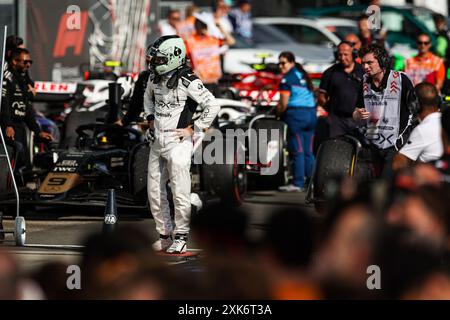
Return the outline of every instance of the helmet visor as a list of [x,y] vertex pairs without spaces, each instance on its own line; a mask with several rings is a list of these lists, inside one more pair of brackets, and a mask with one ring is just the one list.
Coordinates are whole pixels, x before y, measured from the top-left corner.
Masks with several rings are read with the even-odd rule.
[[150,62],[152,64],[150,65],[158,66],[163,65],[168,63],[168,58],[164,56],[153,56]]

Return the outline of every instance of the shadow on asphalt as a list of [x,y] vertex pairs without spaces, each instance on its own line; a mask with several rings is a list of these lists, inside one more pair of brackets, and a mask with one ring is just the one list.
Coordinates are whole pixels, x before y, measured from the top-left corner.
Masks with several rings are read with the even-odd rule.
[[[96,208],[82,208],[82,211],[78,208],[64,207],[56,207],[52,208],[38,208],[33,211],[26,211],[23,215],[27,220],[36,221],[54,220],[75,221],[101,221],[104,217],[104,213],[102,209]],[[123,210],[119,210],[118,214],[121,221],[139,221],[147,219],[151,217],[150,213],[124,212]]]

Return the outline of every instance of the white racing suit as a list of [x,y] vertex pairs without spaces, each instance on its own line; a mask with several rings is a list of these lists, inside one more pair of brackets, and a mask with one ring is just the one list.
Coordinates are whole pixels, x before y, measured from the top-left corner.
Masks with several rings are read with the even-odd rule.
[[[188,127],[197,108],[203,110],[199,118],[194,123],[194,132],[199,132],[208,128],[216,117],[220,108],[214,97],[188,67],[183,69],[159,77],[152,75],[149,79],[144,98],[145,115],[148,119],[154,116],[155,138],[151,146],[148,168],[148,181],[147,185],[151,211],[156,224],[156,228],[160,235],[167,236],[173,234],[188,234],[189,230],[191,207],[191,184],[190,169],[193,146],[192,137],[182,141],[174,135],[173,129],[180,129]],[[169,203],[167,197],[166,184],[169,179],[172,192],[175,212],[175,228],[173,228],[170,213]],[[166,85],[175,79],[173,90]]]

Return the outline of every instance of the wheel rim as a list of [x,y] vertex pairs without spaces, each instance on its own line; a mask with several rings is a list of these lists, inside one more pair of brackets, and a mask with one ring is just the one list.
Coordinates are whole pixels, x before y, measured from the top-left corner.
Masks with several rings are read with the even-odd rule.
[[14,233],[15,240],[17,245],[22,246],[25,244],[26,238],[26,230],[25,219],[22,217],[16,217],[15,222],[15,235]]

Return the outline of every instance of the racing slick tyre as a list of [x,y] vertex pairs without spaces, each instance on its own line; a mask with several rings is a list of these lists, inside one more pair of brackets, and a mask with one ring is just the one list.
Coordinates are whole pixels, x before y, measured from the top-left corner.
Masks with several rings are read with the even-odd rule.
[[25,158],[26,164],[28,167],[32,167],[34,156],[38,151],[36,149],[35,138],[35,134],[27,128],[25,129],[26,135],[26,146],[24,146]]
[[[280,186],[287,184],[290,174],[289,160],[286,141],[287,126],[284,122],[273,119],[262,118],[262,119],[256,121],[253,127],[256,131],[257,137],[257,141],[250,141],[249,146],[249,151],[257,150],[257,154],[258,160],[262,165],[261,169],[263,172],[257,174],[253,181],[254,187],[265,189],[276,189]],[[264,165],[275,166],[272,168],[264,168]],[[265,170],[266,174],[262,174]]]
[[326,200],[326,191],[328,182],[332,179],[340,178],[340,177],[352,175],[356,160],[356,147],[352,142],[344,138],[334,138],[325,141],[319,148],[312,179],[313,187],[313,197],[315,202],[318,202]]
[[358,153],[354,172],[354,176],[359,183],[367,182],[374,179],[376,176],[370,149],[362,148]]
[[[235,140],[233,143],[233,152],[227,152],[227,140],[229,145],[231,145],[230,140],[235,138],[226,138],[222,140],[223,146],[223,150],[222,155],[213,154],[213,156],[216,161],[211,164],[203,164],[202,167],[203,184],[206,190],[212,190],[215,195],[219,197],[222,204],[228,207],[239,207],[243,202],[243,198],[247,190],[247,178],[245,164],[245,150],[243,145],[239,142]],[[219,141],[215,141],[212,143],[220,143]]]
[[[8,163],[8,159],[5,156],[5,151],[3,147],[0,147],[0,172],[3,174],[0,174],[0,192],[4,192],[10,189],[10,185],[11,177],[10,171]],[[9,146],[6,146],[6,149],[10,157],[14,155],[13,148]]]
[[130,162],[129,174],[130,180],[130,187],[131,185],[133,195],[138,196],[142,196],[147,197],[147,184],[148,162],[150,152],[150,148],[149,143],[145,142],[140,144],[133,148],[131,157]]

